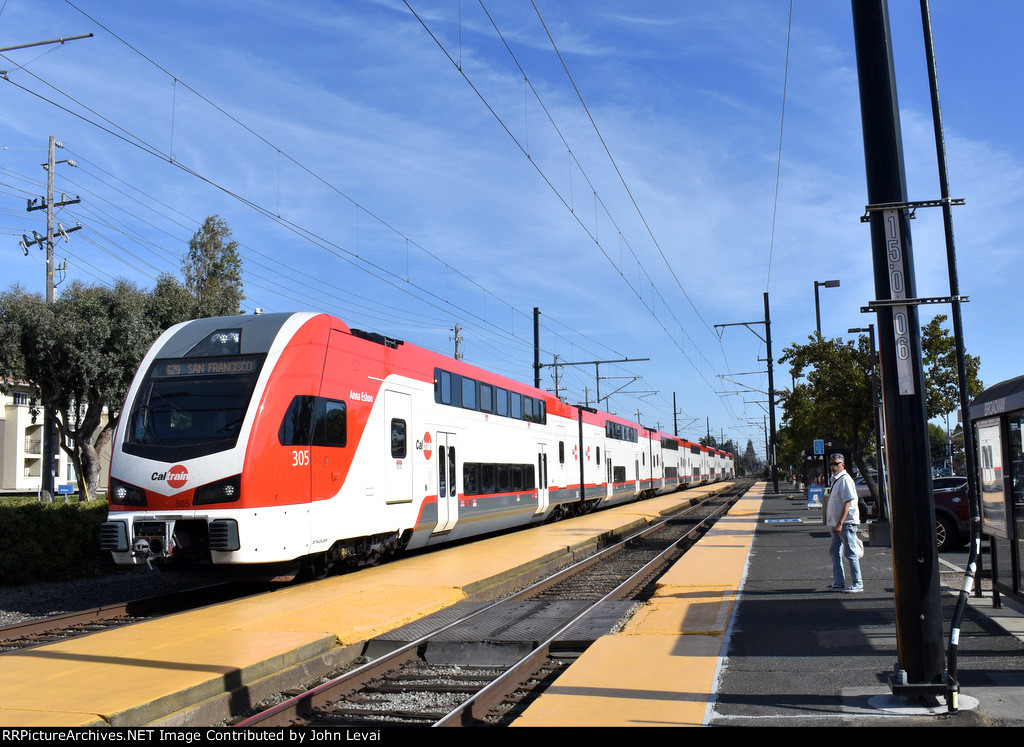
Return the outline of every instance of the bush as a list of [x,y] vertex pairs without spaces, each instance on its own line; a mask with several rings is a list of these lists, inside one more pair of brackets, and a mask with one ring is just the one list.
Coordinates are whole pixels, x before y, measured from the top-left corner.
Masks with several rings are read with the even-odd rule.
[[106,520],[107,502],[102,500],[80,502],[73,497],[66,502],[41,503],[32,498],[8,499],[0,502],[0,585],[11,585],[39,581],[61,581],[101,575],[111,564],[108,553],[101,553],[99,546],[100,525]]

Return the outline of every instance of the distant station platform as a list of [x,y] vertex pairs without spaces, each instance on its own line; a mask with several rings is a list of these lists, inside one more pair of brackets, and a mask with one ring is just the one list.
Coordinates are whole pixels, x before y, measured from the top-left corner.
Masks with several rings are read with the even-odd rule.
[[[600,639],[513,726],[907,726],[1024,725],[1024,615],[1007,599],[994,609],[990,593],[971,597],[961,622],[956,675],[961,688],[954,713],[943,699],[903,699],[893,696],[888,682],[898,662],[891,547],[867,547],[861,563],[866,591],[854,594],[825,589],[832,581],[828,531],[822,524],[820,508],[808,508],[802,492],[776,492],[761,483],[701,540],[699,551],[687,553],[662,581],[653,599],[620,633]],[[943,597],[946,636],[963,576],[947,565],[941,577],[953,587]]]

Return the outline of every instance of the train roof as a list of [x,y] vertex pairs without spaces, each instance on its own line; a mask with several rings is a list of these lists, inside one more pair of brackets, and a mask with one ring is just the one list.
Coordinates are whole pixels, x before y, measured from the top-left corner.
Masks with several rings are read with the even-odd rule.
[[160,358],[181,358],[216,354],[215,351],[202,351],[202,344],[218,332],[238,331],[238,347],[232,352],[244,355],[267,353],[271,345],[284,324],[296,314],[284,312],[279,313],[213,317],[192,320],[169,330],[160,350]]
[[970,407],[970,418],[973,420],[1024,408],[1024,375],[1001,382],[988,388],[973,401]]

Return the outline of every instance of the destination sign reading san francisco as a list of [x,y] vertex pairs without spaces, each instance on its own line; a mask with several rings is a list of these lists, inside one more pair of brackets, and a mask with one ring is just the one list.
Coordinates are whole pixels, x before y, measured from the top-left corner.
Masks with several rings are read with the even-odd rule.
[[152,374],[153,378],[170,378],[182,376],[204,376],[215,375],[248,374],[257,370],[259,359],[255,357],[241,357],[239,358],[181,359],[170,361],[161,361],[156,364]]

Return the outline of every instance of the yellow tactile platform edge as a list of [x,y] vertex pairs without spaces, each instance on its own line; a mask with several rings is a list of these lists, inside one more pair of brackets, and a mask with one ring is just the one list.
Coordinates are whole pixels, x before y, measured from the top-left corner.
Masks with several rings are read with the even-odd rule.
[[734,602],[743,578],[765,486],[758,483],[660,580],[655,596],[634,615],[620,633],[600,638],[513,724],[517,727],[589,726],[593,727],[702,726],[721,656]]

